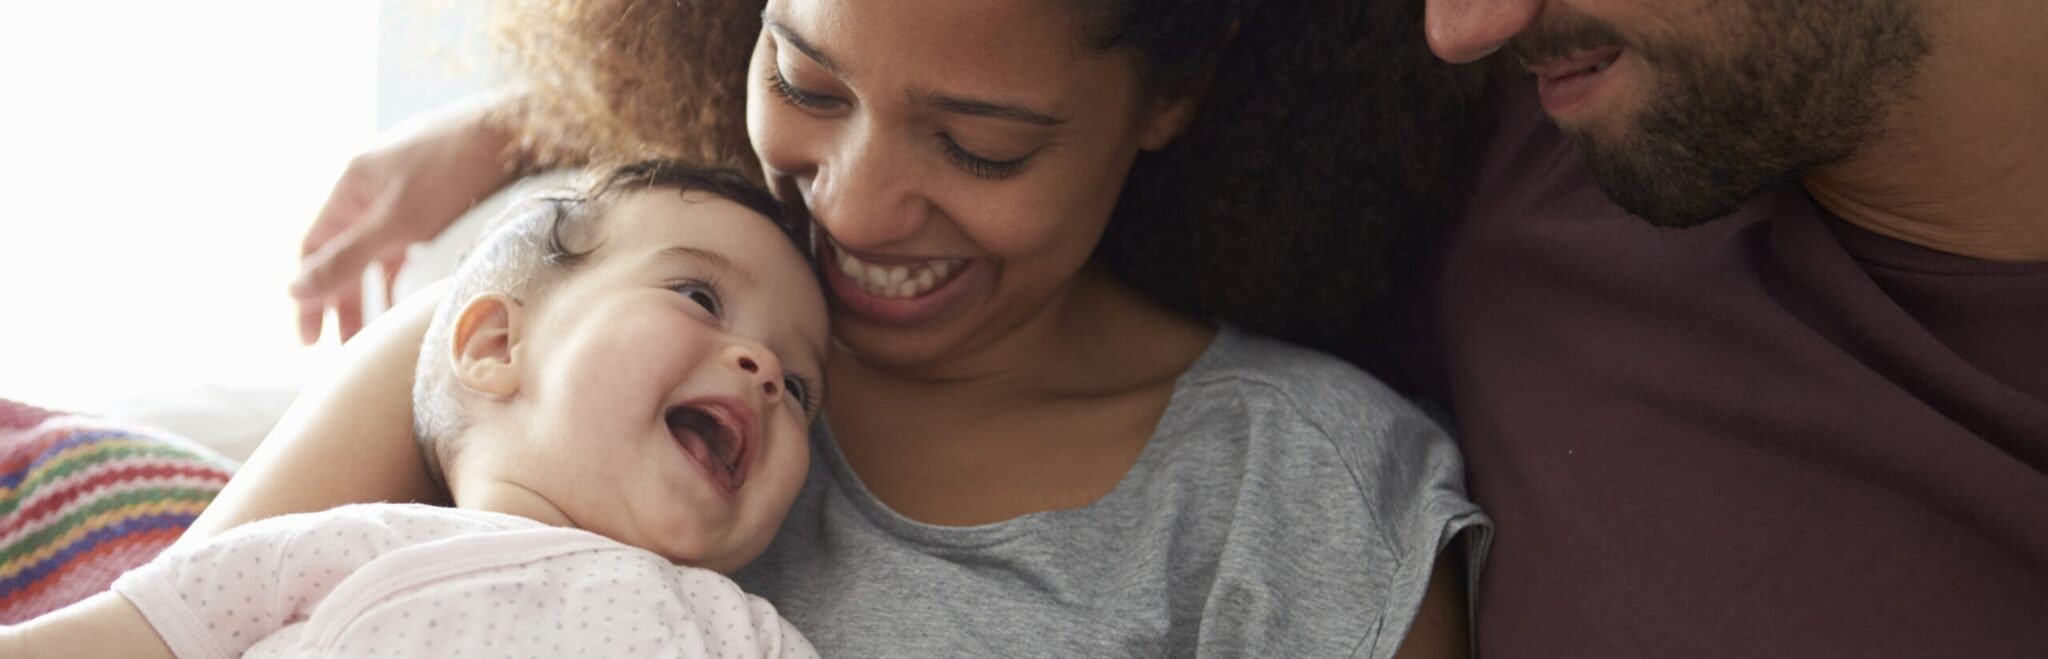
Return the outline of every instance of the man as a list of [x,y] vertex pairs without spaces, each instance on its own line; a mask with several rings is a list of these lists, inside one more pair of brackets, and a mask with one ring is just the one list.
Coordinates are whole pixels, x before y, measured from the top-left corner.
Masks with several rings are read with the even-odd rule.
[[1418,314],[1438,361],[1414,365],[1419,386],[1449,400],[1467,453],[1471,490],[1499,525],[1479,589],[1476,637],[1483,657],[1649,656],[1956,657],[2048,656],[2048,64],[2048,2],[2028,0],[1428,0],[1427,37],[1438,55],[1455,63],[1489,58],[1518,73],[1497,88],[1501,120],[1466,219],[1453,229]]

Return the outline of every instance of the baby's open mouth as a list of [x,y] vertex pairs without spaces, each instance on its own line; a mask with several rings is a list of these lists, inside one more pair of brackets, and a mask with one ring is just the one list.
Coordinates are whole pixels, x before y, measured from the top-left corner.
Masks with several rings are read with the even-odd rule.
[[713,483],[729,496],[738,490],[745,476],[745,459],[750,450],[749,424],[744,413],[733,407],[712,402],[699,402],[670,407],[665,414],[666,423],[679,448],[703,467]]

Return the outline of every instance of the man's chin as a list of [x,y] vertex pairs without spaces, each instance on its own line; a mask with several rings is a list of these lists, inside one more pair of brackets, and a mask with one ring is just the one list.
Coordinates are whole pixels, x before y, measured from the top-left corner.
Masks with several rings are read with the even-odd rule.
[[1678,229],[1694,227],[1733,214],[1745,200],[1768,185],[1758,180],[1774,181],[1781,177],[1760,176],[1755,172],[1720,171],[1686,154],[1693,150],[1678,148],[1659,148],[1640,139],[1607,140],[1574,133],[1571,137],[1581,146],[1598,185],[1616,205],[1655,226]]

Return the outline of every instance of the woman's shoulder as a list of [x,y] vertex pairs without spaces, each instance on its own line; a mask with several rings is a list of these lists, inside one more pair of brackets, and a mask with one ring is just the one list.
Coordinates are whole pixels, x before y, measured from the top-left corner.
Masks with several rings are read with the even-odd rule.
[[1446,431],[1418,407],[1365,372],[1331,355],[1226,328],[1203,358],[1182,377],[1173,408],[1161,426],[1162,433],[1194,455],[1223,450],[1245,479],[1275,483],[1273,495],[1282,498],[1316,497],[1324,493],[1347,493],[1350,500],[1364,506],[1359,512],[1378,518],[1455,515],[1471,506],[1465,494],[1462,456]]
[[[1317,615],[1293,620],[1282,610],[1243,610],[1204,621],[1205,633],[1250,639],[1239,647],[1294,647],[1270,631],[1308,626],[1360,655],[1384,656],[1413,621],[1436,559],[1464,532],[1473,530],[1465,555],[1473,565],[1482,560],[1489,524],[1464,492],[1462,459],[1450,438],[1428,415],[1367,373],[1335,357],[1279,341],[1225,329],[1205,356],[1185,374],[1162,438],[1176,446],[1183,477],[1209,469],[1202,491],[1222,499],[1232,531],[1223,534],[1215,592],[1255,589],[1283,593],[1288,600],[1324,602]],[[1234,476],[1235,488],[1214,476],[1226,468]],[[1329,655],[1328,647],[1282,654]]]
[[[1158,432],[1189,462],[1230,466],[1243,479],[1271,484],[1274,497],[1294,499],[1340,493],[1374,519],[1457,514],[1471,505],[1464,493],[1464,459],[1444,429],[1418,407],[1359,368],[1327,354],[1227,329],[1183,378]],[[1227,459],[1211,452],[1230,452]]]
[[1301,424],[1332,441],[1348,442],[1395,433],[1448,443],[1449,439],[1438,424],[1417,405],[1365,371],[1338,358],[1322,352],[1226,327],[1219,333],[1209,351],[1180,379],[1181,394],[1210,402],[1201,409],[1217,410],[1216,403],[1227,403],[1221,409],[1239,412],[1254,421]]

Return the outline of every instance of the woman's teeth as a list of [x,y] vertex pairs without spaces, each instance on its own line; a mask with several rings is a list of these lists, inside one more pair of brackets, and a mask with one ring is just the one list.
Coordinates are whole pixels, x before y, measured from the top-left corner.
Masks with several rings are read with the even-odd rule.
[[958,259],[946,259],[926,261],[913,264],[886,266],[862,261],[841,250],[833,250],[837,253],[839,270],[861,290],[877,296],[889,298],[909,298],[924,294],[944,283],[961,268],[965,261]]

